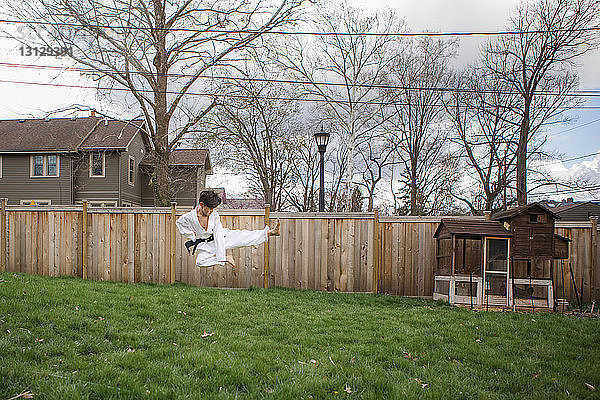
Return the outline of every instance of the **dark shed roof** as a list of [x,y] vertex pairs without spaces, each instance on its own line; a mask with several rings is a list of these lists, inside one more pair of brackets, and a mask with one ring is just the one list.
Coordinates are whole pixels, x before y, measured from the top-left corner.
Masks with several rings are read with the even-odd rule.
[[527,205],[521,206],[516,207],[508,210],[496,213],[492,215],[492,220],[499,220],[508,219],[527,211],[533,208],[535,208],[552,216],[556,219],[560,219],[560,216],[555,213],[542,205],[536,202],[537,203],[532,203]]
[[133,121],[129,123],[115,120],[107,120],[97,117],[76,118],[39,119],[17,120],[0,120],[0,152],[7,153],[50,151],[73,152],[80,150],[107,149],[125,149],[133,137],[139,130],[142,125],[142,121]]
[[511,232],[505,229],[502,223],[490,220],[468,219],[464,218],[460,219],[456,219],[442,218],[441,222],[433,236],[437,238],[441,230],[445,227],[451,235],[491,236],[510,237],[512,236]]

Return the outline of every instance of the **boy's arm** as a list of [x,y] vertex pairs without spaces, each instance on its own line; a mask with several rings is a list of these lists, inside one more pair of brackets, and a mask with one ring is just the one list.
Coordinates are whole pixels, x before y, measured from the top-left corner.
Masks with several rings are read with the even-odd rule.
[[184,214],[176,220],[176,224],[181,234],[190,240],[197,240],[196,233],[194,226],[195,222],[192,213],[197,211],[194,208],[192,211]]

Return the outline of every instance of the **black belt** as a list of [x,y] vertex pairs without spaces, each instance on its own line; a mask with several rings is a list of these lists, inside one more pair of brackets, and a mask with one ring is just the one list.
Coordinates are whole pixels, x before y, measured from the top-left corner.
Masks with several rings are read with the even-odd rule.
[[195,254],[196,249],[199,244],[205,242],[210,242],[214,240],[214,236],[211,234],[209,237],[205,238],[199,238],[195,240],[190,240],[185,242],[185,245],[188,251],[189,254],[190,252],[190,248],[193,247],[192,251],[191,249],[191,255]]

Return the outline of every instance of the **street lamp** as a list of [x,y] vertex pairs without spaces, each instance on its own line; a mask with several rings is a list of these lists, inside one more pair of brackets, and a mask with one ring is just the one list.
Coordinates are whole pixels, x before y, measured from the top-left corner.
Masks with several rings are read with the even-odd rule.
[[320,182],[319,205],[319,212],[324,212],[324,155],[329,140],[330,134],[324,131],[322,126],[320,131],[314,134],[314,136],[320,155]]

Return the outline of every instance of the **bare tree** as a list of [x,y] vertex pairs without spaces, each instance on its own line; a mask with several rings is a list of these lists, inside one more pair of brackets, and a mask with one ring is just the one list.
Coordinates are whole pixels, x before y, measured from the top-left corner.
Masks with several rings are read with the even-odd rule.
[[411,41],[403,48],[396,60],[389,75],[388,81],[394,88],[385,91],[388,97],[390,118],[389,123],[390,131],[395,137],[399,161],[403,168],[400,172],[402,198],[408,203],[406,207],[410,215],[424,215],[437,209],[447,185],[452,181],[446,174],[450,172],[453,165],[452,159],[447,156],[448,149],[446,137],[442,124],[444,116],[442,100],[443,91],[439,89],[448,87],[451,78],[448,61],[452,54],[452,43],[426,38]]
[[[519,205],[527,204],[527,169],[528,145],[538,129],[576,103],[572,98],[564,95],[576,86],[577,80],[570,70],[576,58],[582,55],[597,44],[597,33],[591,29],[597,25],[600,9],[600,3],[596,0],[536,0],[535,3],[522,2],[512,22],[512,29],[521,33],[514,35],[505,35],[487,46],[484,61],[486,67],[495,78],[511,86],[520,97],[519,114],[519,135],[517,153],[516,182],[517,200]],[[555,92],[557,96],[543,96],[543,92]]]
[[298,152],[297,142],[300,136],[298,119],[299,105],[294,99],[295,90],[260,78],[267,76],[277,76],[275,70],[266,71],[269,67],[268,63],[251,62],[244,68],[238,68],[238,75],[243,73],[244,79],[227,80],[221,87],[221,91],[227,94],[227,99],[222,101],[206,119],[201,128],[193,131],[205,138],[212,139],[212,145],[222,147],[221,156],[226,165],[235,170],[242,171],[249,177],[250,190],[261,195],[274,211],[278,211],[284,206],[285,194],[289,192],[294,183],[290,180]]
[[[282,65],[299,77],[312,84],[305,87],[305,95],[323,101],[325,117],[339,130],[340,143],[347,158],[343,163],[345,210],[349,210],[356,152],[356,145],[360,138],[381,125],[381,105],[377,104],[381,97],[381,93],[376,86],[380,83],[394,52],[392,48],[395,41],[392,36],[361,34],[367,32],[387,33],[400,29],[402,24],[398,22],[393,12],[370,14],[343,3],[325,4],[319,11],[317,22],[317,29],[323,32],[340,32],[340,35],[319,35],[311,42],[301,39],[291,43],[286,43],[286,50],[279,52],[278,58]],[[333,82],[338,85],[322,85],[322,81]],[[339,194],[335,188],[331,194]]]
[[397,148],[393,135],[388,134],[385,130],[381,130],[372,132],[361,140],[357,145],[358,163],[358,168],[360,172],[360,176],[357,185],[366,189],[368,197],[367,211],[372,213],[374,206],[374,201],[378,184],[390,175],[392,167],[400,162],[397,156]]
[[297,151],[297,155],[291,165],[290,178],[294,185],[285,189],[286,201],[290,207],[300,212],[317,211],[318,194],[319,188],[319,155],[316,149],[313,137],[297,140],[295,148]]
[[215,107],[218,96],[190,96],[192,89],[200,87],[199,80],[217,68],[230,66],[241,50],[253,45],[264,33],[295,21],[295,14],[303,0],[281,0],[272,2],[264,0],[232,1],[180,0],[167,1],[119,0],[106,1],[94,0],[34,0],[25,2],[9,0],[7,9],[11,14],[25,21],[35,21],[28,24],[31,29],[39,28],[37,24],[42,22],[47,34],[36,37],[44,44],[69,49],[68,56],[92,70],[89,75],[103,88],[110,93],[124,89],[135,101],[143,118],[154,148],[154,167],[152,174],[156,200],[161,205],[167,205],[171,197],[168,161],[172,150],[179,144],[183,137]]
[[507,208],[514,200],[513,191],[516,166],[516,151],[518,140],[518,123],[512,110],[516,109],[518,97],[511,87],[482,73],[481,69],[473,68],[454,78],[453,86],[461,88],[445,98],[445,106],[454,131],[452,141],[459,145],[460,156],[464,160],[466,184],[452,188],[453,195],[467,205],[473,214],[478,215],[484,210],[494,211]]

